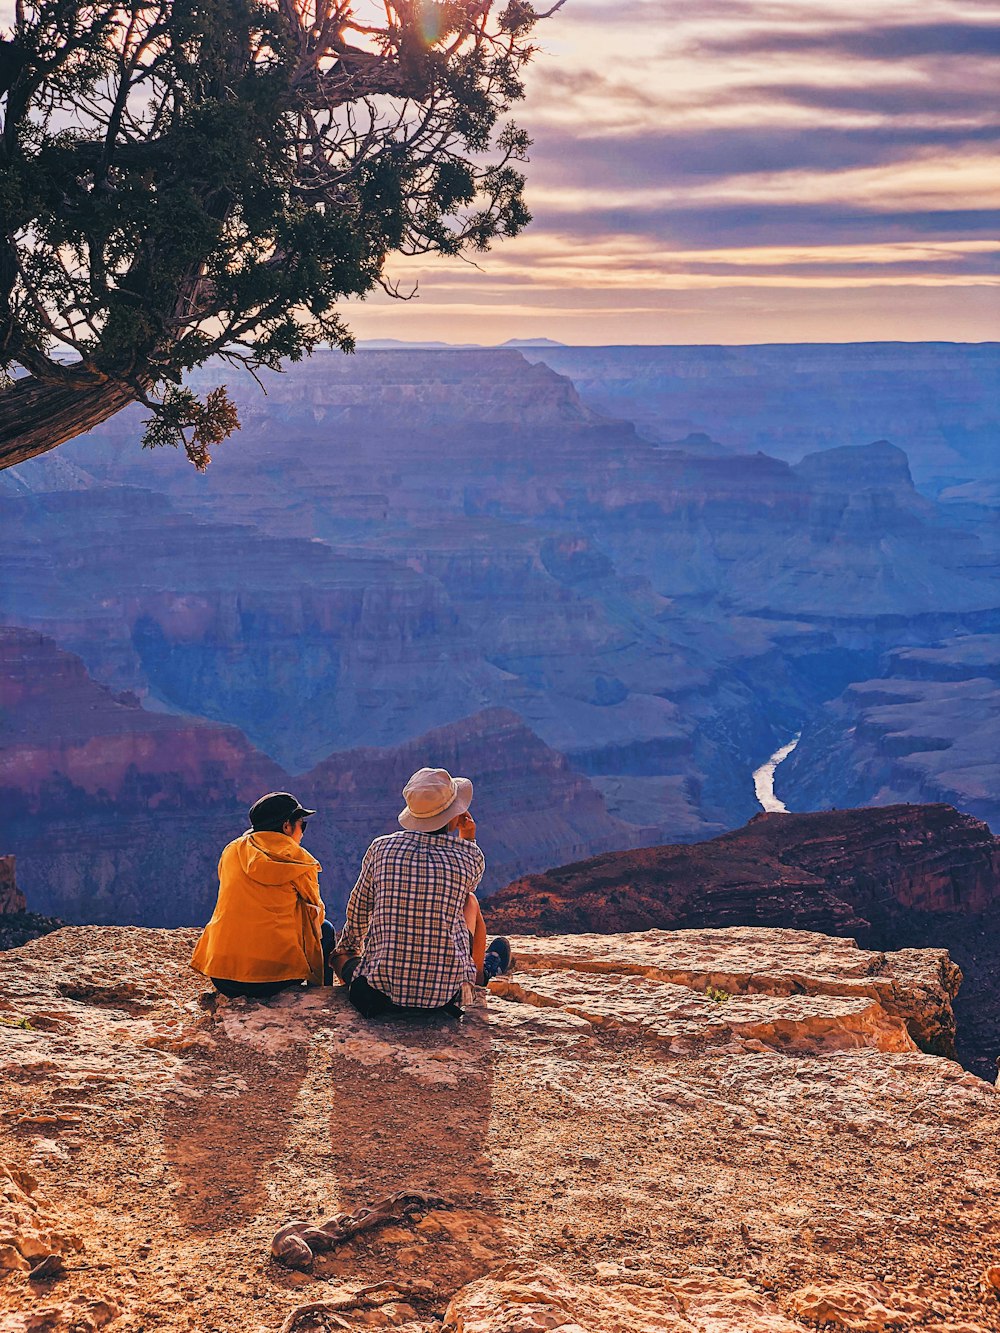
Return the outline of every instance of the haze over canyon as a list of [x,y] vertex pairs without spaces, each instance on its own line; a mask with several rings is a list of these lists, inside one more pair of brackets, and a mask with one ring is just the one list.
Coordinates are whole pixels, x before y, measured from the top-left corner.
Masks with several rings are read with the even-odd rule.
[[401,783],[420,762],[442,763],[474,777],[491,892],[519,876],[605,851],[713,838],[757,812],[752,771],[800,731],[801,742],[775,773],[776,794],[791,810],[933,801],[1000,825],[1000,468],[996,464],[998,345],[880,344],[874,346],[418,349],[323,353],[258,387],[228,371],[244,427],[201,477],[174,452],[142,453],[138,412],[126,412],[93,435],[0,476],[0,765],[5,843],[31,907],[74,921],[196,924],[211,907],[215,858],[261,790],[285,785],[323,812],[310,829],[330,904],[343,904],[363,845],[393,825]]

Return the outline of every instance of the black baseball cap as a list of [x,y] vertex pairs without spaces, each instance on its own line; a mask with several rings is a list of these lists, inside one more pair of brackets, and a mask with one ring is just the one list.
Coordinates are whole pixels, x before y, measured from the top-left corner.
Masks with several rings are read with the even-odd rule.
[[293,822],[316,815],[316,811],[304,808],[294,796],[286,792],[272,792],[261,797],[251,806],[248,813],[252,828],[256,830],[280,831],[286,821]]

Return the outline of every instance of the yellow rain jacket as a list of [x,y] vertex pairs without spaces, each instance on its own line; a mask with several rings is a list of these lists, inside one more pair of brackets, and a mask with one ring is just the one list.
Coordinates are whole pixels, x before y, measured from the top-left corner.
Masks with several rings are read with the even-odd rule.
[[318,875],[322,867],[315,858],[288,836],[276,831],[249,831],[226,846],[219,861],[219,894],[214,914],[202,934],[192,957],[191,966],[203,975],[243,983],[304,979],[314,984],[323,983],[322,925],[325,913],[319,890]]

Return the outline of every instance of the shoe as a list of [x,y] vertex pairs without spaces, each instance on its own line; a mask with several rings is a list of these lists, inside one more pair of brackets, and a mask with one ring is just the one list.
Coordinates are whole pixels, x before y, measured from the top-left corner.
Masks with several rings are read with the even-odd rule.
[[505,937],[498,937],[488,945],[484,961],[484,980],[488,982],[497,976],[507,973],[511,970],[513,961],[511,946]]

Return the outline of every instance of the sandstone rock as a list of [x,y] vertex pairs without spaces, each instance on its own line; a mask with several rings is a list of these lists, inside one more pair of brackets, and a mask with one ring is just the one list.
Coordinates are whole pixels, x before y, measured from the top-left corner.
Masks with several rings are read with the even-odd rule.
[[[794,926],[855,937],[879,947],[922,943],[948,946],[972,975],[972,987],[959,1001],[964,1031],[962,1054],[984,1076],[992,1069],[1000,1030],[1000,1003],[992,943],[1000,910],[1000,843],[986,825],[947,806],[891,806],[883,808],[758,816],[744,828],[705,843],[614,853],[516,881],[494,896],[490,906],[491,926],[506,931],[556,932],[745,924]],[[952,1005],[959,978],[952,961],[928,967],[927,957],[915,959],[931,995],[943,997],[935,1018],[925,1004],[905,1016],[914,1041],[925,1048],[949,1055],[956,1051]],[[905,949],[896,953],[895,970],[907,968]]]
[[17,887],[15,871],[15,858],[11,856],[0,856],[0,915],[19,913],[26,911],[26,903],[23,895]]
[[640,1283],[617,1282],[583,1283],[548,1267],[512,1263],[463,1289],[450,1304],[445,1315],[446,1333],[547,1333],[555,1328],[570,1333],[681,1333],[801,1333],[801,1327],[785,1318],[773,1302],[745,1281],[718,1276],[691,1277],[676,1280],[647,1277]]
[[790,1295],[789,1306],[793,1312],[819,1325],[853,1330],[857,1333],[880,1333],[887,1328],[910,1327],[927,1315],[931,1304],[927,1299],[900,1291],[891,1291],[883,1284],[836,1283],[808,1286]]
[[95,1333],[116,1321],[122,1312],[114,1302],[85,1295],[77,1295],[65,1301],[41,1304],[29,1312],[4,1316],[0,1314],[0,1333]]
[[[338,988],[290,991],[270,1001],[198,1003],[206,987],[186,966],[195,932],[70,926],[0,957],[2,1014],[49,1017],[49,1026],[0,1026],[0,1151],[9,1162],[37,1164],[10,1195],[48,1254],[56,1231],[86,1237],[85,1259],[64,1248],[65,1272],[48,1291],[18,1265],[0,1283],[1,1333],[25,1333],[40,1309],[49,1333],[93,1329],[115,1307],[124,1331],[262,1333],[362,1327],[494,1333],[576,1327],[590,1333],[809,1333],[816,1320],[793,1306],[795,1294],[812,1310],[854,1291],[844,1317],[883,1318],[877,1305],[939,1333],[979,1333],[995,1324],[996,1294],[979,1283],[996,1258],[995,1197],[1000,1190],[998,1092],[951,1061],[914,1049],[905,1024],[938,1022],[940,955],[871,954],[842,939],[764,928],[515,940],[520,966],[463,1019],[363,1021]],[[324,1219],[369,1218],[378,1200],[402,1194],[421,1210],[403,1223],[358,1230],[314,1251],[309,1272],[290,1272],[270,1261],[271,1240],[288,1217],[302,1218],[301,1238],[323,1231]]]
[[60,1256],[83,1249],[83,1239],[68,1230],[47,1200],[38,1193],[38,1182],[30,1173],[20,1167],[0,1161],[0,1270],[25,1272],[36,1267],[40,1261],[54,1255]]
[[[815,1015],[814,1036],[825,1030],[831,1041],[837,1024],[845,1044],[853,1044],[848,1034],[871,1024],[888,1044],[883,1049],[909,1049],[911,1036],[923,1049],[950,1049],[955,1028],[951,1004],[960,984],[961,976],[942,950],[905,950],[890,954],[860,950],[854,940],[796,931],[772,931],[750,926],[708,931],[648,931],[636,936],[575,935],[540,938],[513,937],[518,963],[531,969],[533,987],[537,969],[555,968],[566,1000],[559,1006],[575,1013],[573,996],[583,985],[580,973],[605,974],[619,978],[595,1006],[607,1021],[621,1021],[631,1005],[636,1013],[647,996],[648,1020],[657,1026],[670,1008],[664,998],[674,992],[655,986],[644,991],[620,978],[645,977],[687,988],[686,1005],[701,1004],[701,1030],[745,1029],[746,1037],[783,1031],[784,1040],[793,1039],[785,1024],[797,1029],[799,1039],[808,1041],[809,1015]],[[490,986],[516,997],[525,985],[517,975],[510,981],[499,980]],[[853,1003],[815,1005],[805,996],[854,997]],[[727,1002],[694,999],[689,992],[721,992]],[[632,940],[643,941],[638,954]],[[774,1003],[777,997],[787,997],[784,1005]],[[544,983],[539,1001],[546,1004]],[[766,955],[759,948],[767,940]]]
[[499,979],[489,983],[491,992],[514,1001],[542,1007],[556,1006],[597,1026],[638,1029],[676,1054],[717,1042],[736,1048],[759,1049],[762,1045],[781,1050],[811,1053],[864,1046],[886,1051],[902,1051],[916,1049],[903,1022],[890,1016],[876,1000],[864,997],[733,995],[712,988],[717,1000],[683,987],[635,977],[588,976],[533,970],[511,979]]

